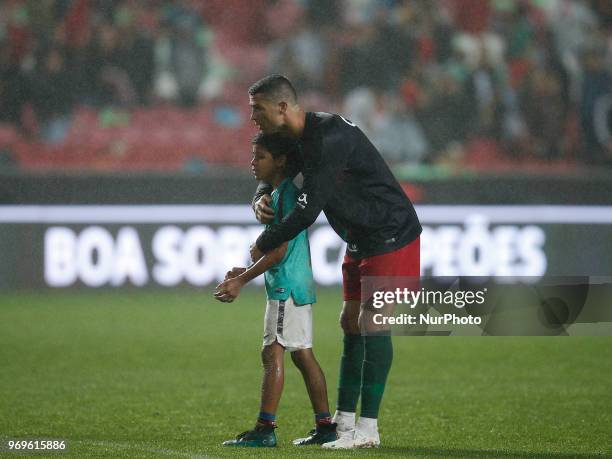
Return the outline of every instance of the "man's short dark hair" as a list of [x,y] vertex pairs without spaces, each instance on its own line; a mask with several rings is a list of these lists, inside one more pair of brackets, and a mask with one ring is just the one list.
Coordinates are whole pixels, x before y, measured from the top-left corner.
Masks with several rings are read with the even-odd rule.
[[278,101],[283,100],[293,103],[297,103],[297,94],[294,87],[287,77],[279,74],[272,74],[261,79],[251,86],[248,91],[249,95],[253,96],[257,94],[261,94],[265,96]]
[[299,169],[300,160],[297,142],[289,137],[283,136],[278,133],[269,134],[259,133],[252,139],[252,144],[261,146],[270,153],[273,158],[277,158],[284,155],[286,156],[285,174],[293,178]]

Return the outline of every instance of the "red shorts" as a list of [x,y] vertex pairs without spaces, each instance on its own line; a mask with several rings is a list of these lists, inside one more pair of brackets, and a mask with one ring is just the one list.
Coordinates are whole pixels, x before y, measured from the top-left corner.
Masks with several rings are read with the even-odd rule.
[[403,247],[392,252],[365,258],[358,260],[354,259],[346,254],[342,266],[343,282],[344,300],[361,300],[361,281],[362,277],[374,277],[378,276],[385,277],[404,277],[414,279],[420,277],[420,238],[417,239]]

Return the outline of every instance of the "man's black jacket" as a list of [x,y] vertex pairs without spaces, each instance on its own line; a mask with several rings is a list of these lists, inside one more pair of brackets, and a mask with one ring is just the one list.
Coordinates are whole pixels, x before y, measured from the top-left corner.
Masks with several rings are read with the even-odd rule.
[[[324,212],[330,224],[340,237],[348,243],[347,253],[356,259],[386,253],[400,248],[416,239],[420,234],[422,229],[414,208],[377,150],[360,129],[339,115],[307,112],[303,135],[299,142],[304,182],[294,211],[286,216],[280,224],[272,225],[259,236],[256,246],[265,253],[292,239],[315,221],[320,212]],[[262,195],[271,192],[271,187],[263,183],[258,186],[253,203]]]

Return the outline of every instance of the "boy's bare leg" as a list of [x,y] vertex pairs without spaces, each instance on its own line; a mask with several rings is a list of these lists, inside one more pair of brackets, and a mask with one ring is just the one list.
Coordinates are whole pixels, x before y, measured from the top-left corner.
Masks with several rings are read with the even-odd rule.
[[312,406],[315,413],[329,413],[328,399],[326,382],[324,374],[317,361],[311,349],[301,349],[291,353],[292,360],[301,373],[303,377]]
[[274,430],[276,427],[276,413],[282,392],[284,381],[284,349],[277,341],[264,347],[261,353],[264,372],[263,373],[260,412],[254,429],[246,431],[240,434],[234,439],[223,442],[224,446],[272,447],[276,446],[277,442]]
[[293,444],[298,446],[311,445],[319,445],[337,440],[336,424],[333,425],[329,409],[326,382],[324,374],[319,365],[311,349],[302,349],[291,353],[292,360],[302,374],[313,409],[315,416],[315,429],[309,432],[307,437],[294,440]]
[[261,354],[264,372],[263,376],[262,387],[261,404],[260,411],[266,413],[275,414],[277,410],[283,389],[284,381],[284,355],[285,349],[277,341],[264,347]]

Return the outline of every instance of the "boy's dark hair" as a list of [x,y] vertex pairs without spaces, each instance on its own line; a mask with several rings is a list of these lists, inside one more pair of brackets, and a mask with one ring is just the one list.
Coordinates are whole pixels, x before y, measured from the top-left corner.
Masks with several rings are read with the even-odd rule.
[[257,94],[261,94],[276,100],[284,100],[293,103],[297,103],[297,92],[288,78],[279,74],[273,74],[265,77],[256,82],[249,88],[248,93],[252,96]]
[[260,132],[252,139],[252,145],[258,145],[262,147],[271,154],[272,157],[276,159],[281,156],[286,156],[285,174],[292,177],[295,176],[299,167],[299,161],[298,146],[296,141],[288,137],[280,135],[279,133],[267,134]]

